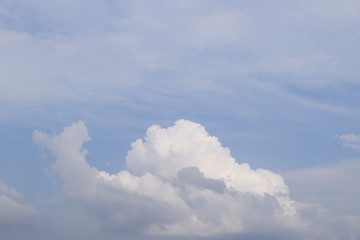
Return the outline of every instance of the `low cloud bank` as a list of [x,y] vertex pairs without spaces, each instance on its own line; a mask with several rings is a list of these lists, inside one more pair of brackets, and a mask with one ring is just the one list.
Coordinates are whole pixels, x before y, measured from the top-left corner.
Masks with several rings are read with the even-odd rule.
[[353,215],[360,216],[360,208],[359,204],[360,200],[360,190],[356,185],[356,183],[360,182],[360,159],[352,159],[350,160],[344,160],[334,163],[330,163],[320,166],[298,170],[285,172],[283,176],[291,189],[291,196],[300,201],[309,202],[315,202],[320,204],[327,209],[333,214],[340,215]]
[[56,160],[51,170],[59,174],[64,184],[64,190],[68,197],[89,213],[97,217],[105,229],[117,230],[123,233],[162,236],[192,236],[214,238],[221,236],[249,237],[261,234],[279,239],[318,239],[358,239],[360,235],[360,222],[358,217],[333,217],[324,209],[317,205],[301,203],[291,200],[289,196],[289,191],[281,176],[265,169],[252,170],[247,163],[238,163],[230,154],[230,150],[222,146],[217,138],[209,135],[202,125],[186,120],[178,120],[173,126],[165,128],[155,125],[149,128],[144,139],[139,139],[132,143],[126,159],[127,169],[113,175],[90,166],[86,161],[87,150],[82,149],[83,143],[90,140],[86,126],[81,121],[64,128],[63,132],[57,135],[49,135],[36,130],[33,135],[35,141],[56,155]]
[[31,205],[25,202],[23,197],[16,189],[12,187],[8,187],[4,182],[0,182],[0,236],[10,228],[13,228],[29,224],[33,219],[37,213],[37,210]]

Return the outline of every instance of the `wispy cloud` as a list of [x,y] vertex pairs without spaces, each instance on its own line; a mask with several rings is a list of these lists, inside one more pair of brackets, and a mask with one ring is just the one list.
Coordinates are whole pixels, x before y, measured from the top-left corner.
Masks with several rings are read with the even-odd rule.
[[[203,236],[216,238],[224,233],[244,238],[262,230],[262,236],[272,229],[286,239],[285,232],[290,236],[299,235],[299,239],[328,238],[333,233],[349,238],[350,220],[333,216],[320,207],[293,201],[281,176],[268,170],[252,169],[245,163],[236,162],[227,148],[222,147],[219,140],[208,135],[201,125],[187,121],[180,121],[168,129],[157,126],[150,127],[145,138],[134,142],[128,154],[126,168],[116,174],[110,174],[125,163],[113,164],[117,159],[110,145],[124,152],[128,149],[122,143],[131,141],[152,123],[167,124],[178,118],[194,119],[214,129],[223,142],[235,147],[232,154],[243,157],[254,165],[277,169],[311,166],[341,157],[335,148],[324,143],[335,134],[356,129],[359,112],[356,104],[360,99],[359,71],[360,9],[357,0],[345,0],[340,3],[334,0],[254,1],[187,1],[116,1],[82,1],[2,0],[0,6],[0,124],[9,134],[0,140],[6,142],[5,156],[1,150],[0,173],[15,179],[19,175],[7,173],[9,166],[18,167],[28,156],[13,161],[12,150],[22,154],[15,142],[20,139],[24,148],[26,137],[22,127],[12,141],[6,137],[14,133],[8,126],[25,126],[29,129],[56,129],[79,119],[86,121],[94,130],[93,136],[104,138],[89,144],[107,152],[94,163],[82,150],[82,144],[90,139],[85,124],[80,122],[65,129],[63,133],[51,135],[36,132],[33,138],[58,156],[51,170],[61,175],[66,195],[78,208],[95,219],[94,225],[127,232],[133,237],[133,232],[153,234],[156,239],[162,234]],[[23,206],[28,204],[16,196],[18,192],[1,184],[2,200]],[[360,143],[356,134],[338,136],[345,147],[360,149]],[[25,184],[39,184],[33,179],[29,179]],[[28,174],[35,169],[35,165],[26,169]],[[101,171],[99,166],[106,166],[109,172]],[[121,138],[121,144],[112,140]],[[22,164],[24,169],[31,164]],[[43,194],[46,183],[42,183]]]
[[336,135],[335,137],[342,141],[344,143],[342,144],[344,147],[348,147],[354,149],[360,149],[360,135],[352,134],[344,134],[340,135]]
[[23,197],[16,189],[12,187],[8,187],[7,185],[0,181],[0,227],[1,231],[0,232],[0,237],[2,234],[1,232],[6,232],[7,228],[16,228],[25,225],[30,224],[34,219],[36,217],[37,211],[31,204],[25,202]]

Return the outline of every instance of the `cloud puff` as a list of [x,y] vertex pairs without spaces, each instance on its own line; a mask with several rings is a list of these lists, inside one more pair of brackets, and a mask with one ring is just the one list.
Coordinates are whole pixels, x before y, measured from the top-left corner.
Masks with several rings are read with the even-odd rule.
[[342,134],[344,135],[337,136],[335,136],[343,142],[342,146],[347,147],[355,149],[360,149],[360,135],[350,134]]
[[33,135],[35,141],[53,152],[57,158],[51,170],[59,174],[64,183],[64,189],[69,198],[76,202],[88,212],[97,217],[102,223],[104,228],[125,232],[152,235],[193,236],[212,237],[225,234],[242,236],[254,234],[288,232],[298,234],[299,239],[319,239],[323,237],[331,237],[335,228],[329,231],[328,225],[341,225],[335,234],[348,237],[349,231],[341,226],[349,226],[349,219],[341,220],[331,218],[326,211],[318,206],[295,202],[290,199],[288,189],[281,176],[265,169],[252,170],[247,163],[238,163],[231,157],[229,149],[223,147],[217,138],[209,135],[202,125],[189,121],[179,119],[174,125],[165,129],[155,125],[149,128],[144,139],[139,139],[133,142],[126,158],[127,169],[115,174],[100,171],[88,165],[85,158],[87,151],[82,149],[82,144],[90,139],[85,124],[81,121],[65,128],[60,135],[49,135],[36,130]]

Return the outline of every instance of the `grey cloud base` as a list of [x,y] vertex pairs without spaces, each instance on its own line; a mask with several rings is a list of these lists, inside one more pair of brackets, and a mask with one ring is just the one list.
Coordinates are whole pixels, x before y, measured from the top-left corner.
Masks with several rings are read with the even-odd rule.
[[14,239],[15,236],[14,233],[21,232],[25,229],[31,228],[33,221],[37,219],[38,215],[37,209],[30,204],[25,201],[23,196],[12,187],[8,187],[7,185],[0,181],[0,239]]
[[68,127],[59,135],[49,135],[35,130],[33,136],[34,140],[54,153],[57,157],[51,171],[59,174],[63,182],[66,195],[87,213],[97,218],[105,230],[117,231],[122,234],[156,236],[216,238],[222,236],[251,239],[251,236],[267,235],[269,240],[278,235],[277,239],[284,239],[291,234],[293,239],[356,239],[360,237],[359,219],[355,217],[333,217],[324,209],[317,205],[301,203],[291,200],[289,196],[289,191],[281,176],[265,169],[252,170],[247,163],[238,163],[231,157],[229,148],[223,148],[216,137],[209,136],[204,127],[191,121],[179,120],[174,125],[166,129],[156,125],[150,127],[144,139],[139,139],[131,144],[131,148],[126,158],[127,169],[115,174],[110,174],[90,166],[86,160],[87,150],[82,149],[83,143],[90,140],[85,124],[81,121]]

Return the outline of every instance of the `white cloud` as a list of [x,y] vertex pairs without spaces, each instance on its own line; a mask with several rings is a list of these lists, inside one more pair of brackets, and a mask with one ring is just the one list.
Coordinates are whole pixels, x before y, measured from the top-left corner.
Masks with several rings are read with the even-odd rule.
[[347,147],[355,149],[360,149],[360,135],[350,134],[345,134],[338,136],[334,136],[339,139],[344,143],[342,145],[345,147]]
[[[265,169],[252,170],[247,163],[238,163],[231,157],[229,148],[223,148],[216,137],[209,136],[204,127],[191,121],[179,120],[171,127],[165,128],[155,125],[148,128],[145,139],[139,139],[133,143],[126,159],[127,170],[123,170],[116,174],[110,174],[89,166],[85,158],[87,151],[82,149],[82,144],[90,139],[85,125],[82,121],[66,127],[60,135],[49,135],[35,130],[33,136],[34,140],[54,153],[57,158],[51,170],[59,174],[64,183],[64,189],[68,197],[89,213],[97,217],[102,223],[104,228],[134,234],[184,236],[199,236],[208,237],[229,234],[244,235],[284,233],[278,239],[285,239],[285,233],[298,234],[299,239],[339,239],[343,237],[351,240],[351,234],[359,237],[359,228],[349,226],[357,223],[358,219],[332,218],[328,212],[317,205],[299,203],[290,199],[288,189],[281,176]],[[328,229],[330,225],[335,227]]]

